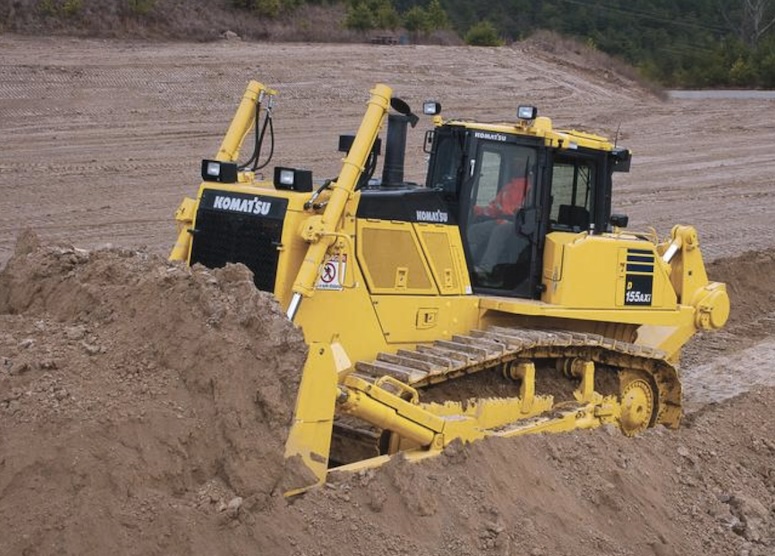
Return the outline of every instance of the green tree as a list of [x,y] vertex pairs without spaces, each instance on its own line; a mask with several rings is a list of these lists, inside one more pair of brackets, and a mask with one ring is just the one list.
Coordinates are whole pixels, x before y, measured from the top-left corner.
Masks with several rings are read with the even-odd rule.
[[430,30],[428,26],[428,17],[426,12],[421,6],[414,6],[403,15],[403,24],[406,29],[411,32],[427,32]]
[[449,26],[449,19],[439,0],[431,0],[426,12],[427,27],[431,30],[438,30],[447,29]]
[[[346,27],[359,30],[405,28],[415,34],[426,34],[439,29],[451,29],[471,44],[495,44],[527,37],[537,30],[544,29],[575,38],[637,67],[646,77],[671,86],[721,87],[734,85],[744,87],[773,86],[773,58],[775,54],[775,0],[643,0],[635,3],[630,0],[462,0],[344,0],[347,7]],[[269,16],[288,12],[306,3],[331,4],[338,0],[230,0],[233,5]],[[37,0],[42,5],[60,6],[67,0]],[[152,0],[121,0],[124,6],[131,2],[152,2]]]
[[155,0],[129,0],[127,3],[130,10],[132,14],[139,15],[147,15],[154,9],[155,5]]
[[466,44],[474,46],[500,46],[504,43],[499,36],[496,27],[490,22],[486,20],[477,23],[469,29],[464,38]]
[[254,10],[260,15],[266,16],[272,18],[277,17],[280,12],[281,4],[280,0],[254,0]]
[[761,86],[770,89],[775,89],[775,53],[769,53],[760,60],[759,65],[759,77]]
[[733,63],[729,71],[729,77],[732,84],[739,86],[750,86],[755,79],[755,70],[750,61],[741,56]]
[[369,8],[365,2],[357,2],[357,3],[349,7],[345,21],[345,26],[348,28],[360,31],[365,31],[375,28],[375,23],[372,11]]
[[[233,7],[252,11],[260,15],[273,18],[278,16],[284,12],[291,12],[300,6],[309,2],[309,0],[230,0]],[[149,1],[147,0],[134,0],[137,1]]]
[[401,19],[397,11],[389,0],[380,0],[375,7],[374,14],[374,20],[376,28],[393,30],[401,25]]

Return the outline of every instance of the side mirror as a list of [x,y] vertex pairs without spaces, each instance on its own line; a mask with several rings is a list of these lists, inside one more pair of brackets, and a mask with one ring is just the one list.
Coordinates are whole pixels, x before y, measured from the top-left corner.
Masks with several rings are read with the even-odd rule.
[[623,214],[611,214],[609,221],[611,225],[617,227],[622,228],[626,228],[628,224],[628,216]]
[[435,136],[435,130],[427,130],[425,133],[423,148],[423,152],[427,154],[431,154],[434,140]]

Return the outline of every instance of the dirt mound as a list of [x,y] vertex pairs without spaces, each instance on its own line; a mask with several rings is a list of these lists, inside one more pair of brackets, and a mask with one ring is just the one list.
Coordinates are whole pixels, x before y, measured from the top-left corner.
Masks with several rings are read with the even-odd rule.
[[772,372],[772,362],[775,356],[775,295],[771,290],[772,277],[775,273],[775,248],[762,251],[745,253],[735,257],[718,259],[709,264],[707,268],[709,279],[726,283],[730,298],[731,307],[730,318],[725,328],[718,332],[699,334],[683,351],[685,407],[689,412],[713,402],[718,402],[747,391],[757,386],[775,386],[775,376]]
[[[256,291],[244,266],[230,266],[218,271],[183,267],[142,251],[119,249],[86,251],[67,246],[45,247],[29,232],[18,240],[15,254],[0,275],[0,491],[0,554],[264,554],[325,555],[395,554],[664,555],[703,554],[765,556],[775,551],[775,416],[769,409],[775,401],[774,388],[760,388],[720,404],[710,403],[687,417],[680,431],[653,430],[631,440],[612,429],[481,442],[472,445],[452,444],[443,456],[413,465],[398,457],[379,469],[332,477],[332,483],[286,502],[277,492],[284,473],[281,457],[305,350],[300,333],[289,324],[271,296]],[[740,281],[729,286],[744,308],[758,278],[737,263],[720,261],[710,267],[715,279],[738,275]],[[756,266],[773,258],[765,253],[741,258]],[[743,326],[745,311],[732,320]]]
[[[247,268],[233,265],[216,271],[170,264],[160,257],[137,251],[112,249],[89,252],[69,247],[41,248],[33,235],[25,234],[0,278],[0,410],[2,414],[0,460],[1,517],[20,536],[1,553],[20,553],[25,549],[72,553],[108,553],[108,547],[125,544],[142,554],[177,545],[175,529],[184,523],[177,506],[228,507],[228,503],[267,504],[283,474],[282,456],[306,349],[300,333],[287,320],[271,296],[257,291]],[[160,544],[158,538],[141,543],[146,526],[162,532],[169,544]],[[125,539],[116,537],[116,527],[126,523]]]
[[775,335],[775,294],[771,288],[772,277],[775,273],[775,248],[761,251],[750,251],[738,256],[714,260],[707,265],[707,272],[710,280],[726,283],[730,299],[731,309],[729,319],[724,329],[719,332],[699,335],[686,349],[684,359],[686,363],[694,364],[703,359],[703,355],[709,351],[714,352],[738,351]]
[[775,320],[768,318],[775,310],[775,293],[772,288],[772,277],[775,273],[775,248],[762,251],[748,252],[736,257],[719,259],[709,264],[707,269],[710,279],[727,283],[732,309],[728,325],[739,333],[741,328],[745,328],[747,332],[743,336],[756,335],[755,339],[771,335],[775,330]]
[[775,546],[775,470],[772,463],[775,451],[771,433],[775,420],[770,413],[762,418],[754,417],[775,399],[775,390],[761,390],[695,416],[678,433],[656,428],[635,439],[626,438],[613,428],[590,432],[494,440],[448,449],[445,456],[417,465],[395,460],[376,472],[364,473],[335,486],[349,506],[368,508],[383,531],[392,525],[400,534],[400,544],[408,553],[453,554],[607,555],[770,554]]

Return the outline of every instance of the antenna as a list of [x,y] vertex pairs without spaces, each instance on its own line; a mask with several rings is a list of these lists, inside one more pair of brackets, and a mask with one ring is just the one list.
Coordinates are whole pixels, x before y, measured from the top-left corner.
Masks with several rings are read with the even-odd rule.
[[617,128],[614,140],[614,148],[616,148],[618,143],[618,139],[620,131],[621,125],[621,121],[620,121],[617,127]]

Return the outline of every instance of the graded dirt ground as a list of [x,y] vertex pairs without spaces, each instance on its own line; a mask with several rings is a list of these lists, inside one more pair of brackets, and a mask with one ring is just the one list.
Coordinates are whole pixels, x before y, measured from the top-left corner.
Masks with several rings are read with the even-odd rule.
[[[774,100],[661,100],[603,63],[590,61],[575,51],[549,52],[536,43],[507,48],[221,43],[191,45],[4,36],[0,36],[0,418],[0,554],[385,554],[674,555],[703,554],[765,556],[775,553],[775,380],[771,369],[775,358],[775,236],[770,228],[775,206]],[[635,152],[631,174],[618,176],[614,208],[629,215],[633,230],[653,226],[662,237],[678,222],[696,225],[712,278],[728,282],[734,310],[726,330],[694,339],[684,353],[683,372],[687,413],[680,431],[656,429],[632,440],[610,430],[453,445],[442,457],[411,465],[397,458],[379,470],[335,478],[332,484],[287,502],[279,493],[287,476],[280,456],[305,348],[270,296],[254,291],[243,268],[185,269],[164,260],[175,236],[172,211],[198,187],[199,159],[213,155],[248,80],[254,78],[280,90],[275,110],[276,164],[309,167],[318,178],[335,176],[339,167],[337,135],[356,130],[371,85],[384,81],[415,108],[428,98],[441,100],[445,115],[495,121],[511,119],[518,103],[534,103],[559,126],[613,135]],[[410,140],[408,176],[419,180],[423,171],[422,128]]]

